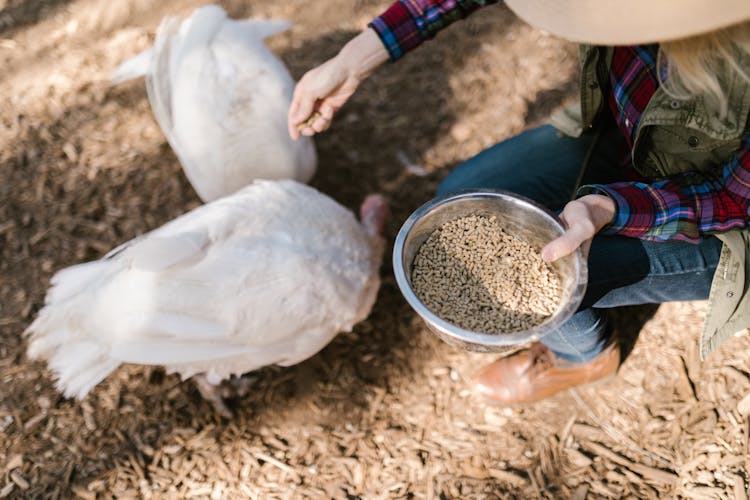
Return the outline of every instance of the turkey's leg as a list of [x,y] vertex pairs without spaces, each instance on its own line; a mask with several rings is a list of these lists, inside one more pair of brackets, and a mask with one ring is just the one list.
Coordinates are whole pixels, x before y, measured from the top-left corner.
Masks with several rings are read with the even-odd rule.
[[198,390],[203,398],[210,403],[219,414],[229,419],[233,418],[233,413],[227,405],[225,400],[244,396],[248,394],[252,385],[258,379],[249,376],[235,377],[223,381],[217,385],[210,383],[207,379],[205,375],[195,375],[193,379]]

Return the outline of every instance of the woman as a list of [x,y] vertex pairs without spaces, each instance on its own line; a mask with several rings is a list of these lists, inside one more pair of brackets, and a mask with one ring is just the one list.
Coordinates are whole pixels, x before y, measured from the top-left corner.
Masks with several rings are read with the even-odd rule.
[[[709,305],[700,347],[704,357],[725,339],[750,325],[750,54],[750,2],[746,0],[687,0],[681,3],[644,0],[507,0],[507,5],[529,23],[564,38],[581,43],[581,103],[552,119],[557,129],[547,124],[491,147],[456,168],[439,186],[439,193],[465,188],[498,188],[518,192],[559,211],[569,227],[565,234],[542,249],[542,257],[551,262],[582,247],[589,250],[589,284],[581,309],[562,327],[524,350],[491,364],[478,373],[476,384],[481,393],[505,403],[533,402],[581,383],[593,381],[617,371],[623,353],[607,320],[607,309],[625,305],[709,299]],[[387,59],[396,60],[450,23],[493,1],[404,0],[397,2],[345,46],[337,56],[304,75],[297,87],[289,115],[290,135],[309,135],[326,130],[334,115],[366,76]]]

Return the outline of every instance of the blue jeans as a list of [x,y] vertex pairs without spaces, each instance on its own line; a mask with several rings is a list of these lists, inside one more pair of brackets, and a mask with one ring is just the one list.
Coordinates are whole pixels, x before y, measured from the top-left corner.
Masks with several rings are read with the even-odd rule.
[[[716,237],[707,237],[697,244],[681,242],[653,242],[616,236],[600,235],[593,239],[588,260],[589,278],[586,294],[577,313],[557,330],[543,337],[541,341],[560,357],[575,362],[584,362],[593,359],[616,337],[617,325],[607,324],[607,309],[621,306],[707,299],[713,275],[717,266],[722,245]],[[593,143],[593,136],[574,138],[562,136],[551,126],[546,125],[523,133],[487,149],[455,168],[438,187],[438,194],[469,188],[490,188],[507,190],[529,197],[555,211],[560,211],[571,198],[585,157]],[[616,129],[610,128],[597,142],[591,153],[590,163],[582,183],[606,183],[624,180],[622,167],[618,167],[618,157],[622,149],[622,139]]]

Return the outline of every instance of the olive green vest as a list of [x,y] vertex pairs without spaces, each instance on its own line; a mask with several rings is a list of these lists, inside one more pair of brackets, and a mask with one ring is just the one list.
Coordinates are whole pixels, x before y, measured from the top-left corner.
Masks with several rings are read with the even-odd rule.
[[[702,99],[681,100],[671,97],[660,87],[649,102],[641,118],[632,152],[634,166],[641,174],[650,178],[662,178],[689,171],[714,172],[728,162],[740,147],[743,134],[750,129],[750,84],[735,73],[728,73],[719,79],[728,96],[729,108],[726,116],[722,117],[706,107]],[[730,231],[714,235],[723,241],[721,257],[712,283],[700,346],[703,359],[732,335],[750,326],[750,229]],[[593,127],[604,102],[603,83],[607,82],[612,48],[581,46],[580,51],[582,69],[580,102],[554,116],[550,122],[567,135],[576,136]],[[743,67],[750,68],[750,61],[745,61]]]

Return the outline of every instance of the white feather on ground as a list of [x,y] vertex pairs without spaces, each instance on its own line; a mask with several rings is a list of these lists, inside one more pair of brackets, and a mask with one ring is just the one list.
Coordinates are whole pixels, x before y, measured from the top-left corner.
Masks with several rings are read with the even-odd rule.
[[217,5],[208,5],[194,11],[190,17],[181,22],[175,17],[165,18],[160,25],[153,47],[120,65],[113,74],[113,82],[117,83],[145,75],[149,100],[155,117],[177,156],[190,182],[203,201],[209,201],[234,192],[256,179],[292,179],[306,183],[313,175],[318,164],[313,139],[305,137],[297,141],[290,139],[287,129],[287,114],[293,92],[294,82],[283,62],[266,47],[262,39],[289,29],[290,22],[277,20],[233,20]]
[[110,257],[61,270],[54,277],[43,308],[25,333],[30,336],[29,357],[46,359],[64,395],[81,398],[122,363],[160,365],[187,378],[201,373],[211,384],[270,364],[291,365],[312,356],[330,342],[338,332],[347,331],[369,314],[377,293],[384,241],[368,216],[362,225],[349,210],[312,188],[293,181],[259,181],[232,195],[202,206],[117,249]]

